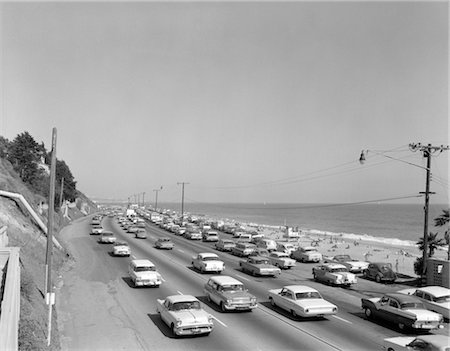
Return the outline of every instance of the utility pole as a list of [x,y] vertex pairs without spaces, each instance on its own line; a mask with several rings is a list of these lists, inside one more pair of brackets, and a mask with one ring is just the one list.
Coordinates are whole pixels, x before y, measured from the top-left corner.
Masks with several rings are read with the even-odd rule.
[[152,191],[156,193],[155,207],[155,211],[157,211],[158,196],[158,192],[161,191],[163,187],[162,186],[158,189],[155,189]]
[[64,177],[62,177],[61,182],[61,189],[60,194],[59,207],[61,210],[63,198],[64,180]]
[[181,213],[182,223],[184,223],[184,186],[190,183],[182,182],[178,182],[177,185],[182,185],[182,198],[181,209]]
[[56,128],[53,128],[52,135],[52,148],[51,157],[50,178],[49,201],[48,221],[47,236],[46,265],[45,263],[46,273],[46,302],[49,306],[48,317],[48,324],[47,345],[50,346],[51,336],[51,327],[52,311],[52,307],[55,301],[55,297],[53,292],[51,275],[53,239],[53,226],[54,222],[53,218],[54,214],[55,181],[56,169],[56,137],[57,133]]
[[142,207],[145,207],[145,192],[143,192],[142,195]]
[[423,243],[424,247],[423,252],[423,257],[422,261],[423,263],[421,279],[422,279],[422,285],[426,280],[426,272],[428,256],[428,223],[429,195],[434,193],[430,191],[431,165],[431,155],[437,152],[441,153],[449,150],[449,146],[432,146],[431,144],[423,145],[420,143],[415,144],[411,143],[409,147],[411,151],[419,151],[423,153],[423,157],[427,158],[426,175],[426,183],[425,192],[420,192],[421,194],[425,194],[424,217],[424,230]]

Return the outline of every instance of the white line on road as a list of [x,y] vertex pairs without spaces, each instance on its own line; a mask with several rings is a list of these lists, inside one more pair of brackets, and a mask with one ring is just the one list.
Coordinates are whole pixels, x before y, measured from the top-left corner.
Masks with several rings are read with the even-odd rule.
[[183,295],[183,293],[179,291],[177,291],[178,294]]
[[337,315],[332,315],[332,317],[333,317],[340,320],[350,324],[354,324],[352,322],[340,317],[336,316]]
[[227,327],[227,325],[214,316],[212,315],[211,315],[213,319],[214,319],[222,325],[222,326]]
[[240,275],[236,274],[236,276],[247,281],[249,281],[251,280],[247,278]]
[[184,251],[180,249],[177,249],[177,251],[184,253]]
[[136,258],[136,257],[137,256],[133,255],[131,256],[134,261]]

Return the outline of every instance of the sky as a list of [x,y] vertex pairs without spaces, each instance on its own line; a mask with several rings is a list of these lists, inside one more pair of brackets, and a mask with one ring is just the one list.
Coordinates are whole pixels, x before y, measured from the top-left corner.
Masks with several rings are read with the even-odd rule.
[[[447,1],[353,2],[220,2],[1,2],[1,42],[0,83],[1,95],[0,135],[12,140],[26,130],[50,151],[53,127],[57,130],[57,156],[69,166],[80,190],[92,199],[139,199],[176,202],[181,201],[183,181],[186,202],[317,203],[348,203],[372,201],[423,202],[417,195],[425,190],[426,164],[423,154],[408,147],[410,143],[448,145],[449,47],[449,10]],[[449,150],[432,156],[432,202],[448,203]],[[367,151],[364,165],[358,161],[362,149]]]

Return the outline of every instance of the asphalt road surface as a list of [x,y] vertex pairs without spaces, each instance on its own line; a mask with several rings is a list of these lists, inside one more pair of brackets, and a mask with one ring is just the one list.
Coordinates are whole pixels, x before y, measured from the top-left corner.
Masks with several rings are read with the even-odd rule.
[[[86,217],[75,222],[61,231],[62,239],[68,244],[76,262],[63,276],[62,283],[56,290],[56,304],[62,350],[268,350],[381,350],[384,338],[403,335],[392,326],[366,320],[361,307],[361,297],[372,297],[379,296],[386,292],[400,290],[406,286],[398,284],[380,284],[360,278],[355,287],[348,289],[324,285],[313,281],[311,271],[314,264],[299,264],[291,270],[284,271],[276,278],[254,277],[240,271],[239,266],[240,258],[214,250],[213,244],[187,240],[161,229],[150,222],[146,222],[147,239],[138,239],[122,230],[115,218],[105,217],[102,223],[103,227],[114,232],[118,240],[126,240],[130,245],[132,257],[151,259],[164,279],[160,288],[132,288],[126,271],[130,258],[111,256],[112,245],[98,243],[99,236],[89,235],[91,217]],[[199,273],[191,267],[191,257],[199,252],[216,252],[226,264],[224,275],[230,275],[243,282],[252,294],[258,298],[258,308],[250,312],[222,313],[217,306],[207,301],[203,292],[203,286],[211,275]],[[175,338],[156,312],[156,300],[175,294],[192,294],[202,302],[203,308],[213,316],[215,328],[209,336]],[[339,307],[337,315],[311,320],[296,319],[287,313],[269,304],[267,290],[295,284],[308,285],[320,291],[323,297]],[[153,247],[155,240],[163,236],[172,238],[176,247],[172,250],[159,250]],[[437,333],[449,333],[448,323],[445,328]]]

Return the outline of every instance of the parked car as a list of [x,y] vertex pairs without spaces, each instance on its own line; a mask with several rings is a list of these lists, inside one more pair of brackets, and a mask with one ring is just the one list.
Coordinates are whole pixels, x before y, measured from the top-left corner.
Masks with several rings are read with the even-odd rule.
[[237,242],[235,246],[233,247],[231,252],[232,254],[237,256],[244,257],[249,256],[256,248],[257,247],[253,244],[244,242]]
[[428,286],[425,287],[405,289],[398,291],[400,293],[415,296],[420,299],[426,307],[430,310],[441,314],[445,319],[450,320],[450,289],[444,287],[438,286]]
[[369,264],[368,268],[363,271],[363,277],[373,279],[378,283],[383,282],[394,282],[397,278],[397,274],[392,270],[392,266],[390,263],[377,262]]
[[116,242],[113,247],[113,249],[112,254],[115,256],[130,256],[130,248],[126,242]]
[[145,229],[139,228],[141,229],[138,229],[135,233],[135,238],[141,239],[145,239],[147,238],[147,234]]
[[298,285],[291,285],[289,286],[285,286],[280,289],[269,290],[268,294],[269,300],[272,306],[277,306],[291,313],[293,317],[323,317],[323,316],[336,314],[338,310],[337,306],[325,300],[317,290],[308,286]]
[[384,339],[383,349],[386,351],[450,351],[450,340],[449,336],[445,335],[441,335],[431,334],[432,335],[410,336],[396,337],[388,338]]
[[208,230],[202,234],[202,241],[207,242],[217,242],[219,239],[218,233],[219,232],[215,231]]
[[357,283],[357,279],[355,274],[349,272],[346,266],[341,264],[333,263],[327,263],[314,267],[312,270],[314,280],[323,282],[328,284],[348,287],[352,285]]
[[344,254],[340,255],[336,255],[331,257],[324,257],[324,262],[327,263],[339,263],[347,267],[348,270],[352,273],[361,273],[366,269],[368,268],[369,264],[369,262],[357,260],[358,259],[352,259],[350,255]]
[[113,232],[107,231],[103,231],[101,234],[99,241],[101,243],[115,243],[116,241],[116,237],[115,237]]
[[204,291],[208,300],[213,302],[219,306],[223,312],[234,310],[251,310],[257,307],[257,300],[255,296],[248,292],[243,283],[233,277],[227,276],[215,276],[210,278],[204,287]]
[[238,237],[240,242],[246,242],[250,243],[252,240],[252,234],[247,233],[243,232],[240,232]]
[[224,262],[219,259],[219,256],[213,253],[198,253],[197,255],[192,257],[192,266],[196,269],[203,273],[206,272],[214,272],[221,273],[225,268]]
[[427,310],[420,299],[410,295],[406,295],[398,293],[389,293],[379,298],[361,298],[362,308],[367,318],[378,318],[392,323],[398,326],[400,330],[412,329],[417,330],[430,330],[443,328],[442,323],[443,319],[442,315],[431,311]]
[[170,250],[174,248],[174,244],[170,238],[164,237],[163,238],[159,238],[155,243],[155,247],[159,249],[168,249]]
[[275,240],[265,238],[263,239],[259,239],[255,246],[266,249],[270,252],[271,251],[276,251],[277,247],[277,244]]
[[270,253],[267,249],[256,247],[252,253],[248,256],[254,256],[269,257]]
[[300,247],[291,254],[291,257],[296,260],[300,262],[320,262],[322,259],[322,254],[318,252],[316,248],[311,246],[308,246],[304,247]]
[[162,279],[161,275],[157,271],[155,265],[150,261],[146,259],[138,259],[134,260],[131,260],[128,267],[128,271],[132,285],[135,287],[142,286],[149,286],[158,287],[162,284]]
[[246,272],[252,275],[265,276],[275,276],[281,274],[281,269],[270,264],[269,259],[265,257],[255,256],[251,256],[245,261],[240,261],[239,264],[243,272]]
[[160,299],[157,300],[157,310],[163,322],[169,326],[175,336],[209,334],[213,329],[213,317],[208,313],[202,309],[200,302],[196,297],[189,295],[173,295],[165,298],[164,300]]
[[274,251],[270,253],[268,257],[271,264],[282,269],[288,269],[296,266],[296,262],[294,259],[290,258],[288,254],[283,252]]
[[188,239],[191,240],[201,240],[202,238],[202,234],[200,232],[194,231],[187,231],[183,236]]
[[291,255],[294,251],[298,249],[298,245],[293,243],[294,242],[277,242],[277,246],[276,251],[288,253],[286,254]]
[[215,248],[220,251],[222,251],[231,252],[232,248],[236,245],[234,241],[229,239],[219,239],[219,241],[215,244]]
[[136,234],[139,230],[139,229],[136,225],[133,225],[129,226],[126,230],[126,232],[132,234]]

